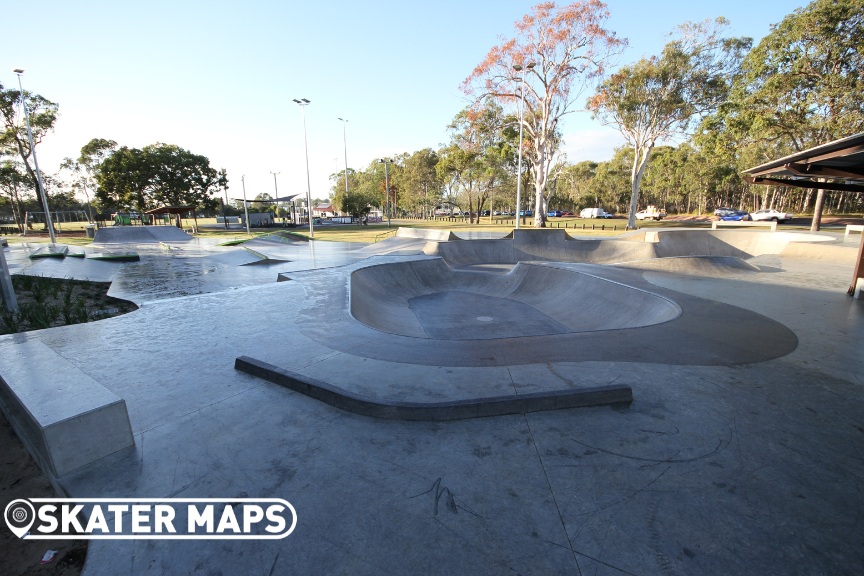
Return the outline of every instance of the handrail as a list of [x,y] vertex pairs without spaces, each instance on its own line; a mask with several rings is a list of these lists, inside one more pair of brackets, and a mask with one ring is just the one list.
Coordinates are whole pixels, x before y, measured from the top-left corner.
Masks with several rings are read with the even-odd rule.
[[375,236],[375,240],[376,244],[378,242],[380,238],[385,237],[389,234],[394,234],[398,232],[398,229],[391,229],[379,234]]

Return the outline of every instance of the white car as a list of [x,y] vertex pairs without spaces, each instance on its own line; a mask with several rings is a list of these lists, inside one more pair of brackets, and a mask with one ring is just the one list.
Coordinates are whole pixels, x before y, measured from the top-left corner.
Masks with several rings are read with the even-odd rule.
[[752,221],[775,221],[779,223],[783,223],[793,218],[793,214],[782,212],[772,209],[763,209],[751,213]]

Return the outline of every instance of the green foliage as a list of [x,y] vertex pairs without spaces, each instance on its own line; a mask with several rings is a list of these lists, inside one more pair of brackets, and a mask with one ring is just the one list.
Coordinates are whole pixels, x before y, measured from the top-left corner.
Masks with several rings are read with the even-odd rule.
[[473,222],[473,214],[482,211],[486,202],[498,189],[500,195],[514,176],[511,172],[514,150],[507,138],[507,120],[500,105],[490,98],[479,108],[475,106],[464,109],[455,117],[449,128],[451,136],[450,144],[439,152],[439,162],[434,166],[439,179],[444,182],[450,194],[456,196],[462,208],[472,213],[469,221]]
[[406,157],[403,163],[402,169],[397,176],[397,185],[402,193],[402,206],[415,213],[422,213],[424,209],[431,210],[438,202],[441,196],[441,183],[436,172],[436,167],[440,159],[438,153],[429,148],[425,148]]
[[59,306],[42,302],[34,302],[32,303],[24,303],[19,306],[19,312],[22,323],[26,323],[32,329],[42,329],[50,327],[58,316],[60,312]]
[[20,311],[14,311],[9,309],[0,301],[0,334],[18,333],[22,326],[22,321]]
[[[31,164],[33,153],[27,133],[26,122],[19,122],[17,112],[20,107],[21,97],[21,90],[5,89],[0,82],[0,157],[6,156],[11,157],[18,156],[22,163],[26,177],[26,186],[35,192],[38,188],[36,175]],[[25,90],[24,94],[25,104],[29,113],[29,120],[34,146],[38,145],[47,133],[52,131],[57,118],[59,106],[40,95],[29,93]]]
[[791,153],[859,132],[864,131],[864,50],[860,47],[864,34],[864,4],[859,0],[816,0],[784,18],[747,56],[742,65],[742,74],[737,77],[728,102],[703,124],[697,142],[714,155],[732,160],[742,169]]
[[634,149],[633,167],[631,173],[631,195],[628,219],[629,226],[635,226],[641,181],[653,148],[657,142],[687,132],[692,122],[715,110],[726,97],[744,54],[751,44],[750,38],[724,38],[720,35],[728,24],[723,18],[697,24],[687,23],[679,28],[680,39],[667,43],[659,57],[643,58],[633,65],[625,66],[602,83],[587,104],[595,117],[619,130]]
[[99,186],[97,197],[103,206],[117,208],[133,207],[141,211],[152,207],[189,205],[200,207],[214,207],[219,203],[210,196],[228,184],[224,172],[220,173],[211,167],[206,157],[194,154],[177,146],[159,143],[139,149],[122,147],[106,155],[94,173]]

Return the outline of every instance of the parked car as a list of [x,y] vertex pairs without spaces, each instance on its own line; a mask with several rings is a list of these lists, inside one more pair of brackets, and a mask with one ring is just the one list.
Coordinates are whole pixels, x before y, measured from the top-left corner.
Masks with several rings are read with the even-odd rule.
[[732,213],[724,216],[720,216],[719,219],[725,221],[751,221],[752,219],[751,215],[745,211],[739,211],[737,210]]
[[548,218],[549,217],[560,217],[563,215],[562,211],[558,210],[552,210],[547,213]]
[[613,216],[605,212],[603,208],[585,208],[580,211],[579,218],[610,218]]
[[719,217],[728,215],[733,213],[737,211],[736,210],[732,208],[726,207],[719,207],[714,211],[714,215]]
[[533,216],[533,211],[531,210],[520,210],[519,213],[520,216],[530,217]]
[[753,221],[775,221],[779,223],[783,223],[793,218],[793,214],[782,212],[772,209],[763,209],[752,213],[751,217]]
[[654,206],[648,206],[646,209],[639,211],[635,214],[637,220],[653,220],[658,221],[666,216],[665,210],[659,210]]
[[574,216],[573,212],[565,210],[566,211],[562,211],[561,216],[564,217],[572,217]]

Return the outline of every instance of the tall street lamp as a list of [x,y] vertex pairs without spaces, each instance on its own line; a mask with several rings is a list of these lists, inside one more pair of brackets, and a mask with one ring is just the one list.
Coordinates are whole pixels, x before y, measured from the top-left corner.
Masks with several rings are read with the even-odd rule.
[[282,172],[276,172],[270,171],[274,178],[274,191],[275,195],[274,198],[276,209],[277,214],[276,215],[278,218],[278,189],[277,180],[276,176]]
[[345,191],[347,197],[348,191],[348,175],[347,152],[347,146],[346,127],[348,120],[341,117],[337,119],[343,123],[343,144],[344,148],[345,170]]
[[390,199],[390,193],[388,171],[388,165],[392,163],[392,159],[388,158],[378,159],[378,163],[383,163],[385,167],[385,190],[387,202],[387,209],[388,227],[390,227],[391,223],[392,203]]
[[[522,166],[522,150],[523,136],[524,110],[525,74],[523,73],[521,77],[520,102],[519,110],[520,116],[519,145],[517,178],[516,219],[516,229],[520,229],[521,190]],[[523,70],[522,66],[518,64],[514,64],[513,69],[518,73]],[[529,62],[526,67],[529,71],[535,66],[535,62]]]
[[244,210],[246,223],[247,235],[251,235],[248,208],[248,204],[246,195],[245,182],[245,175],[241,175],[241,180],[243,192],[243,196]]
[[301,107],[303,120],[304,134],[304,143],[306,160],[307,182],[307,189],[306,193],[307,197],[308,215],[310,239],[314,238],[314,232],[312,214],[311,191],[311,182],[309,168],[308,145],[305,115],[305,107],[311,102],[307,99],[303,98],[301,99],[293,99],[293,101]]
[[17,68],[12,71],[18,76],[19,86],[21,94],[21,105],[25,113],[26,125],[30,148],[34,163],[39,191],[46,217],[46,224],[48,228],[50,239],[52,244],[56,243],[53,225],[48,204],[36,155],[29,119],[29,111],[26,105],[21,76],[24,72],[24,69]]

